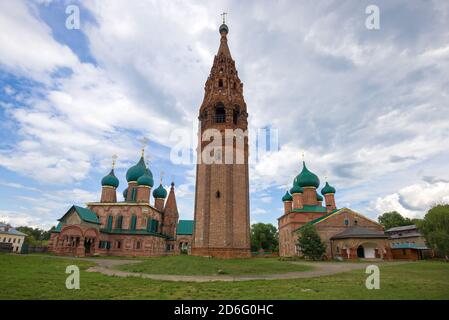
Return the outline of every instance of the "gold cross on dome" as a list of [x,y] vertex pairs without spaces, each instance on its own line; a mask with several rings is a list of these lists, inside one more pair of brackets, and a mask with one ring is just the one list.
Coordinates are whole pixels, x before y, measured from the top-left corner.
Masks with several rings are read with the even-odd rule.
[[161,171],[160,176],[160,184],[162,184],[164,173],[164,171]]
[[142,148],[141,147],[142,157],[144,157],[145,147],[149,140],[148,138],[144,137],[140,139],[139,142],[141,142]]
[[225,12],[224,12],[220,15],[222,16],[222,21],[224,25],[226,22],[226,17],[227,13]]
[[119,157],[115,154],[113,155],[112,156],[112,169],[116,168],[115,167],[116,159]]

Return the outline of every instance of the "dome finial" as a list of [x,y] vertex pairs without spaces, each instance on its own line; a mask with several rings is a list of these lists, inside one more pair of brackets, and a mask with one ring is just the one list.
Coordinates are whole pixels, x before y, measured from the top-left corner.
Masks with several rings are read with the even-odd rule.
[[225,12],[224,12],[221,14],[222,18],[222,23],[225,24],[226,24],[226,17],[227,13]]
[[165,171],[161,171],[160,176],[160,184],[162,185],[163,178],[164,172]]
[[112,170],[116,169],[115,168],[116,159],[119,157],[115,154],[113,155],[112,156]]
[[148,138],[144,137],[139,140],[140,141],[142,145],[141,152],[142,158],[144,158],[145,151],[145,147],[148,142]]
[[227,13],[225,12],[224,12],[221,14],[222,18],[222,23],[220,27],[219,28],[219,32],[222,36],[222,40],[226,40],[226,35],[228,34],[229,30],[228,26],[226,24],[226,17]]

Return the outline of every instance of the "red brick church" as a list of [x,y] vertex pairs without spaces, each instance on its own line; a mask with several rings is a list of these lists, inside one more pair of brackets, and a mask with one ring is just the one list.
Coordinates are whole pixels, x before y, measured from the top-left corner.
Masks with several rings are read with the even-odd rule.
[[[174,184],[172,181],[169,193],[161,183],[152,191],[154,184],[153,175],[150,169],[145,163],[142,150],[142,158],[126,172],[127,187],[123,190],[123,201],[117,201],[117,189],[119,185],[119,179],[115,176],[114,168],[101,180],[102,190],[100,202],[87,203],[87,207],[72,206],[59,220],[59,224],[52,232],[48,251],[61,255],[83,256],[90,255],[139,256],[151,256],[171,254],[190,251],[193,221],[185,220],[178,221],[179,215],[176,201]],[[153,196],[152,204],[150,202],[151,192]]]
[[326,247],[326,258],[352,259],[363,258],[377,258],[388,259],[392,258],[388,237],[384,232],[383,226],[363,215],[348,208],[338,208],[335,199],[336,189],[327,182],[321,189],[321,196],[318,192],[320,181],[317,175],[310,171],[303,161],[303,167],[300,173],[295,177],[292,188],[286,192],[282,199],[284,206],[284,214],[278,219],[279,235],[279,256],[301,256],[301,248],[297,245],[298,233],[305,224],[313,225]]

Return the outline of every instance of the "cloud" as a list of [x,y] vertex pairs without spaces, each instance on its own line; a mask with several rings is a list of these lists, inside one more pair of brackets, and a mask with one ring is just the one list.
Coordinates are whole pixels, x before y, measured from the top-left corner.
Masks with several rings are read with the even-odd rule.
[[391,211],[396,211],[410,218],[422,218],[431,207],[439,203],[449,203],[449,183],[445,182],[437,182],[435,183],[414,184],[403,188],[396,193],[377,198],[374,204],[374,208],[380,213]]
[[[406,7],[404,2],[395,3],[380,1],[381,29],[374,32],[364,28],[365,3],[313,2],[282,2],[258,3],[229,1],[229,44],[242,80],[252,129],[268,127],[279,129],[279,152],[267,153],[250,166],[251,200],[263,203],[272,221],[282,213],[274,194],[283,192],[301,169],[300,153],[305,150],[307,166],[323,180],[325,175],[337,189],[337,203],[349,203],[359,209],[374,210],[373,200],[380,210],[395,206],[413,215],[435,200],[444,198],[446,189],[421,193],[420,200],[410,200],[405,186],[422,185],[423,177],[439,177],[434,182],[449,180],[447,163],[449,136],[449,114],[443,109],[448,105],[447,82],[449,35],[441,30],[449,29],[448,4],[433,2]],[[84,1],[81,13],[92,16],[92,20],[83,22],[81,31],[89,59],[81,59],[77,54],[76,42],[65,41],[74,35],[40,14],[41,5],[52,8],[52,1],[41,0],[32,2],[6,1],[0,4],[0,47],[0,69],[5,75],[0,78],[6,85],[0,97],[1,137],[0,166],[16,174],[15,178],[33,179],[40,187],[55,184],[66,191],[68,183],[81,191],[100,172],[107,171],[112,153],[119,156],[118,169],[126,168],[137,159],[140,136],[148,136],[155,147],[171,147],[170,134],[177,129],[196,127],[198,109],[203,97],[203,87],[219,42],[217,27],[221,10],[216,3],[182,2],[148,2],[132,4],[121,1]],[[193,212],[194,167],[167,165],[183,179],[177,188],[179,202],[183,212]],[[64,194],[61,202],[69,203],[72,195]],[[53,217],[63,208],[54,206]],[[269,190],[271,199],[260,195]],[[80,198],[92,196],[76,192]]]

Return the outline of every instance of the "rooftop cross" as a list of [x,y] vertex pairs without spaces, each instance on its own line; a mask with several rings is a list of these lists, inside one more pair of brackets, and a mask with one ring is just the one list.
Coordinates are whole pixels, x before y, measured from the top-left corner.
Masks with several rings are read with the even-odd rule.
[[160,176],[160,184],[162,185],[163,178],[164,172],[165,171],[161,171]]
[[115,154],[113,155],[112,156],[112,169],[116,168],[115,167],[116,159],[119,157]]
[[144,137],[142,138],[138,141],[142,143],[142,147],[141,151],[142,153],[142,157],[144,157],[144,155],[145,147],[149,140],[147,139],[149,138]]
[[224,12],[221,14],[222,18],[222,23],[225,24],[226,22],[226,17],[227,13],[225,12]]

